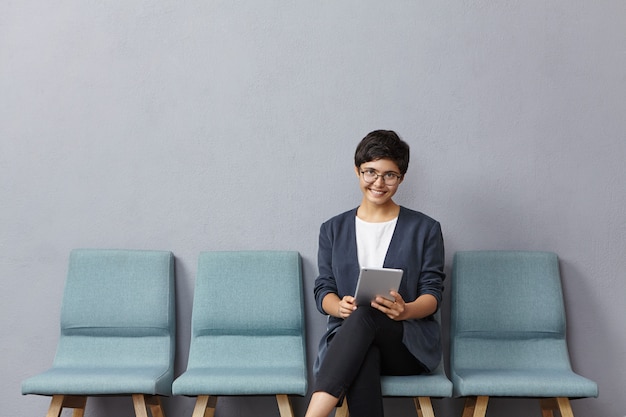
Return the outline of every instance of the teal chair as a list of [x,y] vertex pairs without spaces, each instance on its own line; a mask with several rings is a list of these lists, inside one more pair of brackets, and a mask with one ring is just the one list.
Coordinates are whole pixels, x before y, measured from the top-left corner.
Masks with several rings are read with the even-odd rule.
[[299,252],[287,251],[236,251],[232,252],[203,252],[199,256],[192,315],[192,332],[187,370],[173,382],[174,395],[197,397],[193,417],[213,417],[218,396],[276,396],[281,417],[294,416],[289,395],[305,396],[307,389],[307,369],[301,263]]
[[598,391],[596,383],[573,372],[570,363],[565,333],[566,323],[558,260],[556,254],[543,252],[507,251],[472,251],[456,253],[453,261],[451,303],[451,373],[455,397],[466,397],[463,417],[481,417],[485,415],[489,397],[514,397],[539,398],[543,417],[552,416],[558,411],[564,417],[573,417],[570,398],[597,397]]
[[158,251],[78,249],[71,252],[61,311],[61,332],[56,354],[52,368],[22,382],[22,393],[49,396],[53,397],[46,417],[59,417],[63,408],[74,408],[73,417],[83,416],[88,396],[132,396],[137,417],[147,417],[149,409],[154,417],[163,417],[159,396],[171,395],[175,342],[174,275],[174,258],[171,252]]
[[[412,397],[418,417],[434,417],[434,413],[431,398],[441,398],[452,397],[453,388],[452,383],[447,377],[444,370],[443,357],[442,360],[436,369],[432,373],[428,374],[405,376],[381,376],[381,389],[383,397]],[[343,401],[341,406],[336,411],[335,417],[349,417],[349,411],[347,401]],[[438,322],[440,322],[440,312],[438,311],[435,316]]]

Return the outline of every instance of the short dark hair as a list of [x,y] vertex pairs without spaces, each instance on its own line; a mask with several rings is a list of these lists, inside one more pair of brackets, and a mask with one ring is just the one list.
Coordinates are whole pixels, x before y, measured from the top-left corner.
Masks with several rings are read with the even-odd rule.
[[405,174],[408,168],[410,154],[409,145],[400,138],[394,131],[388,130],[377,130],[371,132],[364,137],[356,148],[355,157],[355,166],[360,167],[363,163],[383,159],[388,159],[393,161],[398,166],[401,176]]

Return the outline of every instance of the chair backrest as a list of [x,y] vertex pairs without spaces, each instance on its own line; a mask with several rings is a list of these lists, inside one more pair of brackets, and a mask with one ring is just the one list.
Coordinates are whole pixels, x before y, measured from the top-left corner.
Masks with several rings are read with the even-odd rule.
[[301,263],[299,252],[292,251],[226,251],[220,252],[204,252],[199,255],[192,318],[192,338],[189,361],[189,367],[199,366],[203,363],[210,363],[214,366],[237,368],[252,366],[302,366],[305,362],[305,337]]
[[565,340],[565,316],[557,254],[545,252],[511,251],[472,251],[455,253],[453,262],[451,304],[451,368],[525,368],[529,367],[570,368],[569,360],[563,361],[567,356],[567,348]]
[[54,363],[56,367],[90,366],[94,367],[127,366],[167,366],[172,376],[175,344],[175,319],[174,258],[172,253],[167,251],[78,249],[71,252],[61,314],[61,335]]

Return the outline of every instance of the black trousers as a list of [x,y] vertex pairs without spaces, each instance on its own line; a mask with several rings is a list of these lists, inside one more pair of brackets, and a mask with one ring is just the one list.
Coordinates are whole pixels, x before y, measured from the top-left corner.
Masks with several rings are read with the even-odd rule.
[[394,321],[378,310],[368,306],[360,306],[344,322],[330,342],[326,356],[321,364],[314,387],[314,392],[323,391],[341,399],[346,395],[351,417],[383,417],[383,407],[380,380],[380,375],[413,375],[427,372],[424,367],[408,350],[402,342],[403,332],[402,322]]

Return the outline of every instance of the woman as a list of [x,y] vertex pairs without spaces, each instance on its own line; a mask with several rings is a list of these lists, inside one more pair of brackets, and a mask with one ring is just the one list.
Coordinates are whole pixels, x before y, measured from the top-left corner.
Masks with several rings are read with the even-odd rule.
[[[379,130],[370,133],[360,142],[355,153],[355,170],[363,196],[359,207],[331,218],[320,227],[318,259],[319,275],[316,280],[314,292],[318,310],[329,317],[328,328],[320,343],[319,352],[314,369],[316,380],[306,417],[327,417],[345,395],[352,417],[383,416],[380,375],[410,375],[430,372],[437,366],[441,356],[440,328],[433,317],[441,302],[444,274],[444,248],[440,224],[426,215],[398,205],[392,199],[403,180],[409,164],[409,146],[392,131]],[[390,291],[393,301],[379,296],[368,305],[356,306],[354,296],[360,267],[381,267],[402,269],[404,273],[398,292]]]

